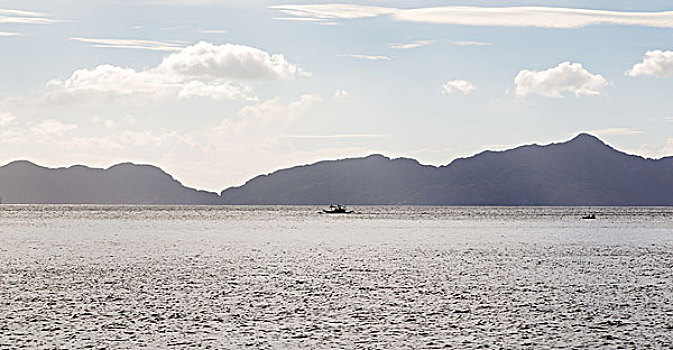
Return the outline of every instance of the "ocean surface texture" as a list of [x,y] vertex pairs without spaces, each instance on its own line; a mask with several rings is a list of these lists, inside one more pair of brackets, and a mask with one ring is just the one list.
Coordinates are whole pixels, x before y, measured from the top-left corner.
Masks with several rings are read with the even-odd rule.
[[[203,348],[300,349],[569,348],[667,348],[673,343],[673,208],[357,207],[353,215],[320,215],[317,207],[18,206],[0,206],[0,348]],[[587,213],[596,213],[597,220],[580,220]]]

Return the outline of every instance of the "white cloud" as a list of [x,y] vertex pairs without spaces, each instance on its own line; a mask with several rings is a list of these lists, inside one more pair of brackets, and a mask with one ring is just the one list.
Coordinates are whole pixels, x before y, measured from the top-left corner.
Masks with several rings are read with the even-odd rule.
[[462,80],[452,80],[442,85],[440,88],[441,93],[447,95],[451,94],[456,93],[468,94],[475,90],[475,86],[469,82]]
[[656,144],[644,144],[633,153],[642,155],[646,157],[657,159],[662,157],[673,156],[673,138],[668,138],[664,145]]
[[69,92],[84,91],[111,92],[121,94],[146,93],[151,93],[164,86],[170,86],[171,80],[175,84],[180,81],[173,76],[164,76],[148,72],[138,72],[131,68],[126,68],[109,65],[100,65],[92,69],[81,69],[77,70],[66,80],[51,80],[47,85],[60,87]]
[[620,136],[640,134],[644,133],[644,131],[631,128],[604,128],[606,129],[592,130],[587,132],[594,135],[599,137],[608,136]]
[[140,49],[141,50],[166,51],[180,51],[183,47],[177,44],[159,41],[135,39],[102,39],[90,38],[72,37],[71,40],[92,44],[93,47],[106,48]]
[[325,20],[355,19],[390,15],[394,19],[399,21],[456,25],[481,26],[534,27],[547,28],[578,28],[595,25],[622,25],[673,28],[673,11],[655,12],[637,12],[598,10],[552,7],[485,7],[463,6],[430,7],[413,9],[402,9],[387,7],[364,6],[337,4],[311,4],[307,5],[283,5],[270,7],[287,15],[302,18],[313,18]]
[[402,21],[455,25],[486,26],[538,27],[545,28],[579,28],[594,25],[630,25],[656,27],[673,27],[673,12],[628,12],[548,7],[510,7],[494,8],[461,6],[459,7],[445,7],[425,8],[399,11],[394,14],[395,19]]
[[394,13],[398,9],[380,7],[344,4],[310,4],[308,5],[288,5],[272,6],[269,8],[276,9],[286,15],[302,18],[310,18],[322,20],[343,19],[353,19],[375,17],[382,15]]
[[[314,18],[294,17],[275,17],[272,19],[282,21],[307,22],[324,23],[328,21],[324,19]],[[336,23],[334,22],[328,22],[331,23]]]
[[140,71],[134,69],[108,65],[100,65],[92,69],[78,69],[67,80],[53,79],[48,84],[57,89],[57,92],[76,93],[90,92],[107,93],[122,95],[146,94],[160,98],[172,96],[180,98],[205,97],[215,99],[242,99],[255,100],[250,95],[252,89],[240,83],[235,84],[230,80],[268,80],[292,78],[297,73],[302,74],[295,65],[288,63],[282,55],[271,55],[261,50],[245,46],[227,44],[217,46],[203,41],[167,57],[156,67]]
[[563,98],[565,93],[570,93],[576,96],[589,95],[599,95],[608,84],[607,80],[601,74],[592,74],[583,68],[580,63],[563,62],[557,66],[543,71],[521,70],[514,79],[516,86],[516,94],[519,96],[525,96],[535,94],[546,97],[555,98]]
[[371,138],[381,138],[386,137],[386,135],[380,134],[334,134],[330,135],[286,135],[285,138],[298,139],[350,139]]
[[257,126],[269,124],[271,122],[276,122],[281,120],[286,122],[292,120],[304,112],[318,102],[322,101],[320,95],[304,94],[299,99],[288,104],[284,104],[279,98],[268,100],[256,105],[246,106],[239,111],[239,116],[243,118],[246,124],[251,123]]
[[199,97],[214,99],[218,100],[227,99],[233,99],[256,100],[256,98],[251,96],[252,88],[248,86],[240,85],[241,84],[235,85],[229,82],[215,83],[208,84],[195,80],[184,84],[178,94],[178,98],[185,99]]
[[4,37],[15,36],[21,35],[20,33],[14,32],[0,32],[0,37]]
[[272,55],[259,49],[247,46],[230,44],[216,45],[205,42],[201,42],[192,46],[186,47],[179,52],[169,56],[157,67],[156,71],[195,77],[200,77],[204,76],[223,79],[244,80],[267,80],[288,79],[294,77],[297,72],[297,67],[293,64],[289,63],[281,53]]
[[13,123],[14,120],[16,119],[14,115],[8,112],[0,112],[0,127],[5,127]]
[[[124,150],[124,147],[116,141],[108,137],[103,138],[95,137],[83,138],[85,137],[70,137],[57,141],[65,149],[70,151],[69,156],[76,154],[71,151],[94,150],[92,154],[100,154],[100,152],[116,152]],[[82,162],[81,155],[77,155],[73,160],[79,164]],[[53,140],[49,143],[53,146]]]
[[19,10],[9,9],[0,9],[0,15],[22,16],[25,17],[44,17],[45,15],[41,13],[30,11]]
[[77,128],[77,126],[73,124],[66,124],[58,120],[51,119],[49,120],[44,120],[40,122],[35,122],[30,126],[30,130],[32,134],[38,137],[44,137],[60,135],[68,131],[73,130]]
[[36,12],[10,9],[0,9],[0,24],[51,24],[56,23],[61,21],[47,18],[45,14]]
[[659,78],[669,77],[673,77],[673,51],[653,50],[655,51],[647,51],[642,62],[636,64],[629,70],[625,74],[632,77],[645,76],[651,76]]
[[492,44],[487,42],[473,41],[454,41],[453,44],[460,46],[489,46]]
[[416,41],[409,43],[394,43],[388,44],[389,47],[393,49],[402,49],[402,50],[418,48],[432,44],[435,41],[425,40],[418,40],[420,41]]
[[199,30],[198,33],[207,34],[217,34],[215,35],[226,34],[227,32],[227,30],[217,29],[201,29],[203,30]]
[[337,55],[337,57],[346,57],[376,61],[389,61],[392,59],[391,58],[387,56],[377,55],[371,55],[351,54],[340,54],[342,55]]
[[673,122],[673,117],[668,117],[664,118],[664,120],[669,122]]
[[336,90],[333,96],[334,99],[346,99],[349,97],[349,93],[347,90],[339,89],[340,90]]
[[142,147],[150,146],[155,147],[159,147],[167,140],[177,136],[177,132],[166,132],[150,131],[144,130],[146,131],[126,131],[121,134],[119,138],[120,143],[127,146]]
[[105,119],[102,118],[97,115],[95,115],[91,120],[92,124],[97,125],[101,125],[105,128],[107,129],[111,129],[115,127],[117,125],[116,124],[113,120]]

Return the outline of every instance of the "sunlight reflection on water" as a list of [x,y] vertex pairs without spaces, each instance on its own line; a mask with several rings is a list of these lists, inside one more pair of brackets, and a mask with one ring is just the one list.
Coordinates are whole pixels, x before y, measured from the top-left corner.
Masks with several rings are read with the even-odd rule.
[[[485,346],[537,348],[664,347],[673,341],[673,208],[471,207],[356,207],[357,215],[318,215],[319,207],[65,206],[2,206],[0,215],[0,347],[128,347],[295,348],[477,348]],[[586,213],[596,213],[597,220],[580,220]]]

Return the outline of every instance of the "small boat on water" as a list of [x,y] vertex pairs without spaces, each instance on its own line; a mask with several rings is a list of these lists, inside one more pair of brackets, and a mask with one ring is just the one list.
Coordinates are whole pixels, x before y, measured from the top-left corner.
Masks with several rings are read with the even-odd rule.
[[347,210],[345,206],[338,204],[340,205],[331,205],[329,206],[330,210],[323,209],[323,213],[330,214],[349,214],[355,212],[351,210]]
[[590,215],[582,216],[583,221],[584,220],[591,220],[596,219],[596,218],[595,214],[588,214]]

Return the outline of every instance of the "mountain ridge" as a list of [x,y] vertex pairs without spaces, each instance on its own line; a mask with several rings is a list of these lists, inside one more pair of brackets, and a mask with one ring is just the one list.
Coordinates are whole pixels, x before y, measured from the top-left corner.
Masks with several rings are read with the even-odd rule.
[[619,151],[593,135],[581,133],[570,140],[543,145],[531,144],[500,151],[486,150],[469,157],[458,158],[445,165],[438,166],[422,164],[416,159],[403,157],[391,158],[381,154],[373,154],[363,157],[328,160],[281,169],[253,177],[240,186],[233,186],[216,193],[187,187],[157,166],[124,162],[105,168],[95,168],[82,165],[54,168],[43,167],[27,160],[17,160],[0,167],[0,195],[5,203],[120,204],[304,204],[322,205],[331,203],[409,205],[673,205],[673,157],[652,159]]
[[[340,202],[355,204],[471,205],[673,205],[673,201],[666,196],[673,195],[673,184],[666,172],[673,173],[673,162],[670,157],[654,160],[618,151],[592,135],[582,132],[571,140],[543,145],[532,144],[501,151],[484,151],[469,157],[458,158],[446,165],[436,167],[413,162],[418,165],[412,175],[409,169],[394,166],[397,159],[374,155],[317,163],[279,170],[261,177],[257,177],[243,185],[226,189],[220,193],[225,204],[316,204]],[[401,178],[382,173],[375,160],[387,159],[387,166],[396,172],[407,174]],[[362,170],[357,173],[350,171],[344,178],[346,164],[360,163]],[[362,169],[377,169],[376,179],[367,178]],[[307,179],[312,179],[314,184],[328,184],[324,187],[311,186]],[[329,164],[342,165],[329,170],[322,169]],[[647,167],[638,175],[638,167]],[[648,183],[638,180],[639,176],[647,179]],[[342,192],[335,191],[332,187],[340,187]],[[648,169],[654,166],[664,169]],[[618,178],[623,173],[627,178]],[[291,178],[302,180],[292,182]]]

